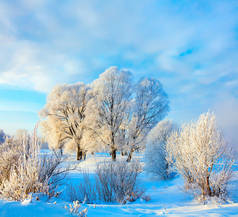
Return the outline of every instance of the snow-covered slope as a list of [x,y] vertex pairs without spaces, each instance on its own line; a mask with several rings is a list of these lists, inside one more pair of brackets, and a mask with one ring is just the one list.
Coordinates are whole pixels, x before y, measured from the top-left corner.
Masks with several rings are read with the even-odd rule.
[[[214,202],[204,205],[194,200],[192,196],[183,191],[183,180],[178,177],[169,181],[159,181],[145,173],[142,173],[139,178],[140,185],[145,189],[145,194],[150,196],[151,200],[147,202],[145,201],[139,200],[135,202],[124,205],[116,204],[107,204],[83,205],[83,207],[88,207],[88,217],[102,216],[104,217],[111,216],[115,217],[144,216],[169,216],[173,217],[182,216],[197,216],[202,217],[209,216],[211,217],[238,216],[238,192],[237,188],[238,184],[238,171],[234,175],[230,188],[231,194],[230,201],[224,204],[219,204]],[[0,201],[0,217],[41,217],[45,216],[50,217],[54,217],[71,216],[68,210],[65,209],[65,205],[69,203],[63,193],[61,198],[56,199],[54,198],[47,202],[43,197],[40,201],[36,201],[33,196],[32,202],[27,203]],[[89,156],[87,160],[78,164],[78,163],[72,162],[74,158],[69,158],[68,163],[75,163],[79,168],[86,169],[93,173],[96,163],[105,160],[110,160],[109,156],[103,154],[99,154],[95,156]],[[68,177],[64,182],[68,183],[72,182],[76,183],[81,177],[80,173],[76,171],[70,173]]]

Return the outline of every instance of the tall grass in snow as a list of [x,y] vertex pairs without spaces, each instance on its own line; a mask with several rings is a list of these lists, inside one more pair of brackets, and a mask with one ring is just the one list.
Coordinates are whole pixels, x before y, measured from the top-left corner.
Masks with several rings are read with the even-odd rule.
[[45,156],[41,157],[40,152],[40,143],[37,136],[35,128],[34,135],[29,135],[26,131],[22,133],[6,140],[0,147],[0,156],[1,154],[0,163],[0,197],[5,199],[12,200],[23,200],[28,197],[29,193],[41,193],[46,194],[50,196],[54,196],[54,190],[57,185],[57,182],[61,179],[58,177],[66,171],[62,170],[59,166],[62,160],[61,156],[57,155],[51,156]]

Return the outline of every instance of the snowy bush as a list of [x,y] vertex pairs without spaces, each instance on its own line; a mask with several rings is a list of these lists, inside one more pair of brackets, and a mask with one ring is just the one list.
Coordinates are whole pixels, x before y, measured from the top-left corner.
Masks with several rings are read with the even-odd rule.
[[69,199],[71,202],[75,201],[79,201],[80,203],[84,203],[91,204],[96,202],[98,198],[97,195],[97,191],[95,183],[95,180],[90,179],[90,176],[88,172],[84,171],[81,172],[82,176],[82,182],[78,183],[80,184],[74,185],[70,184],[67,189],[68,193]]
[[125,203],[128,201],[134,201],[141,197],[143,193],[142,189],[137,186],[137,177],[141,170],[139,163],[134,161],[130,163],[120,161],[115,162],[104,162],[97,165],[96,174],[91,180],[88,173],[83,173],[83,181],[77,186],[71,186],[68,192],[71,200],[78,200],[81,202],[92,203],[101,202],[99,201],[108,202],[114,202]]
[[79,202],[80,201],[75,200],[77,201],[73,201],[73,203],[68,205],[68,207],[66,204],[65,208],[68,209],[71,214],[71,215],[79,217],[86,217],[87,215],[88,210],[87,208],[83,208]]
[[147,143],[145,153],[145,169],[146,171],[157,175],[162,179],[167,179],[172,176],[169,170],[169,165],[166,158],[167,153],[166,150],[166,145],[168,137],[172,132],[175,128],[175,127],[171,121],[167,120],[164,120],[160,122],[152,129],[147,137]]
[[177,170],[184,178],[186,183],[185,184],[186,188],[191,190],[195,193],[200,195],[203,200],[209,197],[214,196],[222,198],[226,197],[226,189],[229,179],[231,178],[233,161],[230,155],[230,152],[222,136],[221,132],[217,129],[215,115],[209,112],[201,115],[197,122],[191,123],[183,126],[180,132],[175,132],[169,137],[167,145],[168,156],[168,160],[173,163]]
[[99,197],[108,202],[115,201],[123,203],[127,200],[133,201],[140,197],[142,193],[141,189],[137,189],[136,180],[137,182],[137,177],[141,170],[140,165],[137,161],[134,161],[129,164],[122,161],[116,163],[110,162],[106,162],[97,165],[96,173],[97,177],[97,186]]
[[45,157],[41,158],[40,153],[40,145],[37,139],[36,134],[33,136],[28,135],[26,132],[20,135],[22,136],[17,135],[17,136],[6,140],[0,147],[0,156],[1,154],[0,163],[0,197],[5,198],[11,200],[23,200],[28,197],[28,194],[37,192],[47,194],[51,197],[54,191],[57,181],[59,181],[59,176],[63,171],[57,168],[61,162],[61,160],[58,156],[56,157]]

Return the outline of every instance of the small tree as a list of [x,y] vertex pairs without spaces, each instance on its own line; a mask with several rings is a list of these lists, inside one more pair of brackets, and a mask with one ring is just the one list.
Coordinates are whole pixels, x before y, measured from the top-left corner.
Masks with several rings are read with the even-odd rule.
[[215,115],[209,112],[201,115],[197,122],[191,123],[183,126],[180,132],[175,132],[169,137],[167,145],[168,160],[173,163],[177,170],[184,178],[186,182],[186,187],[189,189],[198,189],[203,198],[215,196],[221,197],[225,195],[226,191],[226,187],[232,173],[232,168],[233,161],[231,160],[230,153],[221,133],[218,129],[217,130]]
[[166,158],[167,157],[167,153],[166,148],[167,140],[170,135],[176,128],[174,124],[171,121],[167,120],[162,120],[151,130],[147,137],[146,147],[145,152],[145,171],[153,173],[157,175],[162,179],[167,179],[170,177],[169,166],[168,162]]

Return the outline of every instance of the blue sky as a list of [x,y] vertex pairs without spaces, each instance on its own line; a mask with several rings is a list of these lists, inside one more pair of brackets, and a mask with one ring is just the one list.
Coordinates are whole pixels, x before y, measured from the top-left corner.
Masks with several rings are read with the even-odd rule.
[[170,118],[180,123],[197,118],[199,114],[210,109],[216,111],[220,122],[237,129],[238,117],[238,67],[238,0],[198,0],[194,1],[188,0],[97,0],[71,0],[65,1],[61,0],[1,0],[0,5],[0,127],[10,134],[19,128],[32,129],[38,118],[38,111],[44,106],[47,94],[55,84],[70,83],[81,81],[89,83],[108,67],[115,66],[131,69],[135,77],[148,76],[159,78],[170,98],[171,104]]

